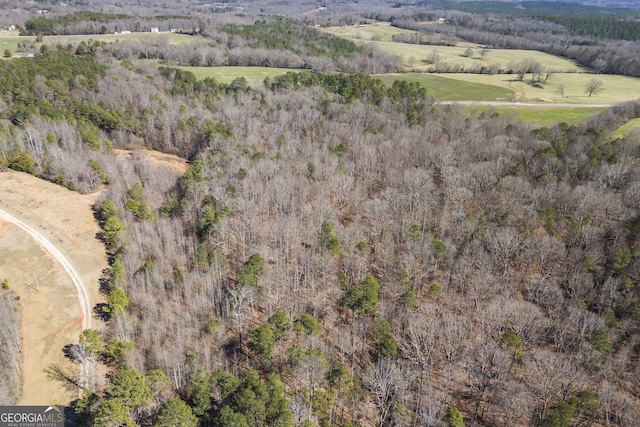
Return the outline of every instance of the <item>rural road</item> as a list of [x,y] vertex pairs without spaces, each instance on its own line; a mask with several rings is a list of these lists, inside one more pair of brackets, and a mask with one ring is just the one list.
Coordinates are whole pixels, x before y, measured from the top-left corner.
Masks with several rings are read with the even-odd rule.
[[91,328],[91,305],[86,286],[80,278],[81,277],[65,256],[54,244],[36,230],[7,212],[0,208],[0,218],[12,223],[26,232],[54,259],[60,264],[71,279],[77,292],[82,315],[82,330]]

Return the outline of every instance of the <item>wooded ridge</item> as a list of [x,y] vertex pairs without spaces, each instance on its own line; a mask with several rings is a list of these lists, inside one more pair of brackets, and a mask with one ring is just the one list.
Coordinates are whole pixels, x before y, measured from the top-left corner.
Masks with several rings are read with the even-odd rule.
[[[308,36],[302,24],[285,21],[226,27],[229,38],[238,32],[252,49],[289,49],[293,55],[328,58],[336,69],[357,69],[360,73],[291,72],[251,87],[241,76],[228,85],[165,64],[161,67],[115,52],[126,44],[94,42],[46,49],[32,57],[0,61],[0,166],[30,173],[80,192],[103,192],[94,209],[112,265],[101,284],[107,303],[97,309],[106,324],[104,330],[85,330],[68,354],[92,374],[80,378],[83,396],[74,403],[77,425],[347,426],[634,425],[640,414],[638,365],[640,313],[640,146],[637,132],[615,140],[610,135],[623,124],[640,116],[640,101],[618,105],[576,125],[529,126],[490,111],[474,115],[457,105],[436,105],[419,84],[398,81],[389,86],[367,75],[376,59],[364,48],[323,35]],[[116,158],[114,149],[155,149],[189,159],[187,171],[181,175],[138,157]],[[281,45],[280,34],[291,29],[295,43]],[[108,380],[98,375],[100,363],[108,367]],[[8,316],[3,292],[0,316]],[[271,36],[259,42],[262,30]]]

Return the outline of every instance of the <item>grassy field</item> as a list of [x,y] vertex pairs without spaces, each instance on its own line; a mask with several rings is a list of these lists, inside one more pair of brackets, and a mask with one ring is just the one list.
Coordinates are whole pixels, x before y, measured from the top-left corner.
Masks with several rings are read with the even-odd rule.
[[[580,73],[562,73],[554,74],[542,88],[533,87],[530,83],[530,75],[525,76],[524,81],[517,81],[516,75],[504,74],[489,75],[483,74],[453,74],[441,74],[445,78],[506,88],[515,91],[517,101],[524,102],[543,102],[577,104],[608,104],[626,102],[640,97],[640,79],[631,77],[612,75],[599,75]],[[599,93],[589,97],[585,92],[585,88],[590,79],[597,79],[603,81],[604,89]],[[560,95],[559,88],[564,84],[564,97]]]
[[[43,43],[36,43],[37,48],[42,44],[54,47],[59,44],[64,45],[71,44],[76,45],[82,41],[97,40],[109,43],[121,40],[132,39],[143,40],[148,39],[161,40],[165,40],[170,44],[190,44],[198,40],[207,41],[204,37],[196,37],[184,34],[170,33],[161,33],[139,32],[141,33],[121,34],[77,35],[55,36],[44,36]],[[0,54],[1,56],[5,49],[9,49],[15,56],[22,56],[23,54],[17,52],[17,44],[24,41],[34,43],[35,36],[0,36]]]
[[386,84],[390,85],[395,80],[404,80],[410,82],[417,82],[427,89],[428,95],[442,101],[491,101],[510,100],[514,98],[514,94],[513,90],[499,86],[455,80],[431,74],[417,73],[394,73],[396,74],[375,75],[374,77],[381,79]]
[[[460,43],[456,46],[439,46],[396,43],[391,41],[392,34],[409,31],[377,24],[358,27],[329,27],[321,29],[328,33],[348,38],[357,43],[361,43],[365,41],[374,43],[385,52],[399,56],[403,65],[407,68],[419,71],[427,71],[435,69],[435,65],[430,63],[428,59],[433,52],[437,52],[440,63],[445,63],[451,66],[458,66],[467,68],[475,66],[483,66],[488,67],[495,64],[505,71],[510,63],[517,63],[527,59],[531,59],[543,65],[558,72],[568,72],[575,73],[584,72],[584,69],[571,60],[550,55],[542,52],[525,50],[490,49],[482,59],[480,55],[481,46],[468,43]],[[473,57],[465,57],[465,50],[471,46],[473,53]],[[371,38],[375,35],[381,36],[381,41],[372,41]],[[360,38],[354,37],[360,34]]]
[[[14,36],[4,36],[0,38],[0,57],[6,49],[10,50],[14,56],[16,54],[17,46],[19,42],[20,42],[25,38]],[[35,38],[31,37],[29,38],[31,41]]]
[[250,86],[255,86],[261,84],[266,77],[272,78],[290,71],[301,71],[296,69],[260,67],[237,67],[233,66],[211,67],[188,67],[180,66],[181,69],[192,72],[198,79],[203,79],[207,77],[214,77],[218,82],[229,83],[240,76],[246,78]]
[[626,137],[629,133],[633,132],[636,133],[640,132],[640,118],[636,118],[626,123],[615,131],[611,136],[613,140]]
[[338,26],[322,28],[322,31],[338,36],[356,40],[370,41],[374,38],[378,38],[381,41],[391,42],[393,35],[400,34],[416,34],[417,31],[403,29],[391,26],[389,23],[383,22],[379,22],[360,26]]
[[554,108],[526,107],[497,107],[493,109],[501,114],[515,118],[522,122],[542,126],[549,126],[563,122],[570,124],[575,124],[583,121],[594,114],[604,110],[606,108],[576,107],[558,107]]

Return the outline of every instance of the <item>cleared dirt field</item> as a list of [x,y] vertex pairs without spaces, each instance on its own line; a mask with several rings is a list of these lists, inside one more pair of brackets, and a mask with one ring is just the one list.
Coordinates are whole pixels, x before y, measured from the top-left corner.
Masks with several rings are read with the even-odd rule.
[[[95,237],[100,231],[91,208],[100,193],[82,195],[24,173],[6,171],[0,173],[0,281],[6,278],[20,299],[22,352],[21,364],[22,384],[21,397],[18,403],[24,405],[67,405],[79,395],[66,390],[61,383],[50,379],[44,370],[53,365],[79,372],[79,367],[65,358],[63,351],[65,345],[77,342],[83,328],[101,329],[100,321],[91,318],[95,305],[104,302],[104,298],[99,292],[99,280],[108,264],[103,243]],[[177,176],[183,174],[187,166],[186,159],[149,150],[116,150],[117,158],[147,161],[166,170],[169,174]],[[83,285],[88,304],[82,304],[78,281]],[[83,305],[90,314],[83,316]]]
[[[24,405],[67,404],[78,396],[66,390],[61,383],[51,380],[44,370],[52,365],[78,370],[63,355],[63,346],[77,342],[80,331],[89,324],[83,316],[76,286],[52,251],[46,250],[41,242],[34,239],[23,229],[1,219],[0,224],[0,277],[7,278],[20,299],[21,314],[22,360],[22,391],[19,403]],[[82,195],[26,174],[9,171],[0,173],[0,209],[26,225],[55,246],[57,251],[68,261],[86,287],[90,308],[102,300],[98,290],[102,270],[108,267],[103,244],[95,238],[100,230],[92,215],[91,206],[98,195]]]

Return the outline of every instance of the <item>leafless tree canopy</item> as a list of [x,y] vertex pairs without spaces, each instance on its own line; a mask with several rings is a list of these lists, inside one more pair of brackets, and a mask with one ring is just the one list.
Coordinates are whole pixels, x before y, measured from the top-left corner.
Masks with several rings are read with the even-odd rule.
[[[442,425],[455,406],[469,425],[541,425],[568,405],[575,425],[634,425],[638,418],[639,286],[640,168],[637,133],[614,140],[609,136],[626,121],[640,117],[639,102],[616,106],[576,125],[533,126],[521,124],[494,111],[473,115],[457,106],[435,104],[408,84],[386,89],[362,75],[323,80],[313,73],[249,87],[241,78],[226,86],[137,60],[141,50],[182,57],[180,61],[262,60],[271,54],[259,48],[196,45],[193,52],[169,46],[135,46],[125,43],[93,49],[91,58],[106,67],[103,75],[60,80],[34,76],[32,99],[42,108],[26,118],[1,119],[0,166],[22,167],[26,158],[31,172],[82,192],[102,191],[96,210],[112,265],[103,285],[108,290],[104,349],[76,346],[71,354],[86,372],[78,381],[96,400],[84,397],[89,415],[102,417],[121,400],[114,397],[125,373],[138,384],[136,399],[124,412],[138,421],[151,424],[171,397],[180,396],[205,425],[261,414],[276,426],[275,412],[289,416],[281,425],[357,423],[361,425]],[[116,158],[112,148],[152,149],[181,156],[190,162],[185,174],[139,156]],[[314,69],[338,67],[376,73],[386,62],[367,61],[377,53],[368,46],[356,56],[335,62],[318,56],[311,60]],[[107,111],[122,120],[109,128],[107,113],[90,126],[72,115],[44,116],[45,103],[62,108],[83,106],[95,116]],[[18,366],[17,328],[0,332],[1,366]],[[14,400],[15,374],[5,368],[1,382],[4,401]],[[9,325],[16,325],[13,301],[2,293],[0,316]],[[97,377],[96,362],[109,364],[113,371],[106,386]],[[290,51],[268,59],[293,64],[307,60]],[[20,97],[3,97],[8,112]],[[528,72],[545,73],[537,64],[526,64]]]

